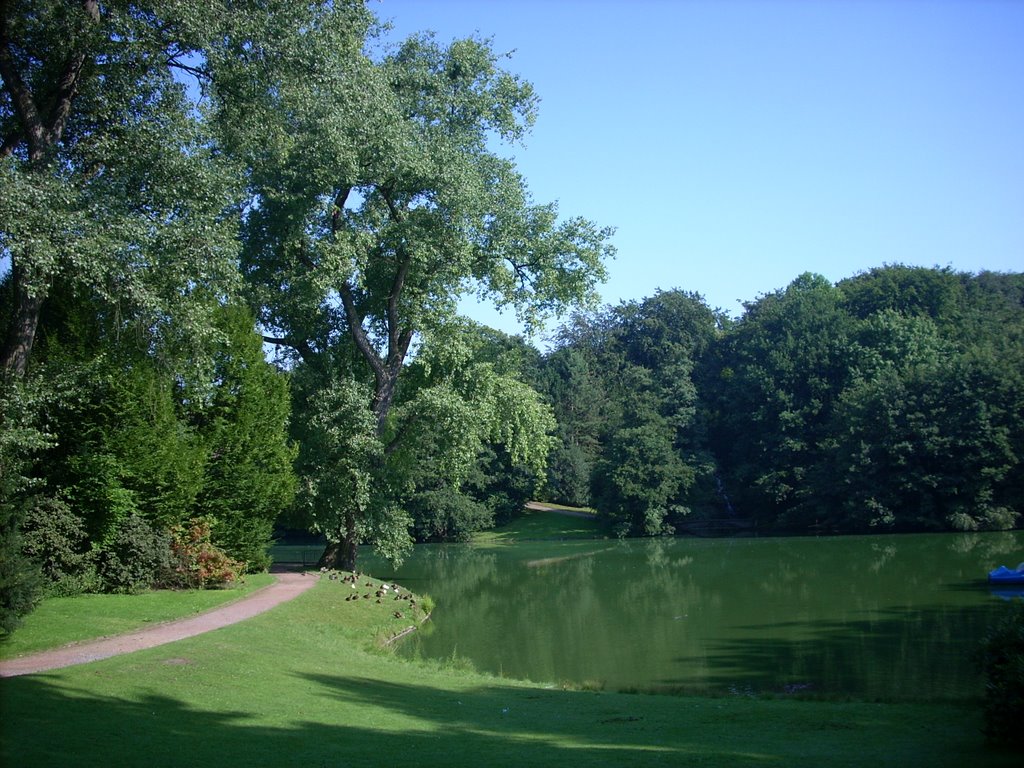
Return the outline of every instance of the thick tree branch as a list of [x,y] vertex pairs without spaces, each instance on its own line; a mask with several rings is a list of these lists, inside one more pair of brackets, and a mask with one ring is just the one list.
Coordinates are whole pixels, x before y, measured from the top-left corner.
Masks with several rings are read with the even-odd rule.
[[304,340],[297,341],[286,338],[271,337],[266,335],[262,335],[263,342],[277,346],[287,346],[297,351],[305,363],[311,361],[313,357],[313,351],[309,344]]
[[[50,144],[60,141],[75,96],[78,90],[84,65],[87,58],[84,46],[71,54],[66,62],[57,86],[53,103],[49,111],[47,128]],[[98,23],[100,19],[98,3],[94,0],[84,0],[82,4],[84,10],[89,17],[92,23]]]
[[390,456],[401,446],[403,439],[411,430],[415,426],[422,420],[418,414],[413,414],[404,421],[389,442],[385,447],[384,452],[386,456]]
[[350,333],[358,349],[373,371],[379,387],[387,377],[387,368],[370,341],[362,325],[362,320],[359,316],[352,290],[348,281],[344,281],[339,289]]
[[0,0],[0,77],[9,93],[16,114],[23,127],[23,133],[29,144],[30,159],[34,160],[38,159],[47,145],[45,127],[31,90],[22,78],[12,52],[7,17],[9,10],[7,0]]
[[[87,57],[84,49],[74,51],[67,59],[55,87],[52,103],[44,117],[31,90],[22,77],[11,49],[10,33],[7,22],[8,2],[0,0],[0,76],[11,95],[15,111],[23,127],[23,133],[28,142],[30,160],[36,161],[42,158],[50,148],[60,140],[80,83],[82,71]],[[98,3],[94,0],[83,0],[82,7],[93,23],[98,22],[100,17]],[[13,145],[8,149],[9,136],[4,143],[4,154],[9,154],[13,149]]]
[[179,57],[188,53],[179,48],[165,58],[165,64],[169,67],[190,75],[195,78],[201,88],[205,87],[205,84],[212,79],[211,71],[205,68],[193,66],[182,62]]
[[[400,342],[399,333],[400,320],[399,315],[399,301],[404,288],[411,264],[411,256],[405,255],[400,264],[394,278],[387,302],[387,321],[389,340],[389,347],[388,354],[390,365],[395,355],[399,353],[399,346]],[[404,351],[401,356],[404,360]]]
[[340,227],[341,215],[351,190],[351,186],[346,186],[340,190],[335,199],[331,222],[332,232],[332,236],[336,237]]
[[378,187],[378,190],[381,196],[388,208],[393,220],[397,222],[401,222],[403,217],[401,212],[395,203],[388,189],[384,187]]
[[[384,363],[370,341],[362,325],[362,320],[357,310],[351,285],[346,279],[338,288],[349,329],[349,332],[361,354],[373,370],[377,384],[379,388],[387,376],[387,371]],[[340,226],[341,213],[351,191],[351,186],[345,186],[340,189],[335,199],[331,222],[332,236],[337,237]]]
[[41,310],[45,297],[44,293],[30,293],[24,285],[23,271],[18,263],[14,263],[12,271],[13,288],[16,299],[16,309],[7,331],[3,349],[0,352],[0,369],[4,377],[24,378],[33,347]]

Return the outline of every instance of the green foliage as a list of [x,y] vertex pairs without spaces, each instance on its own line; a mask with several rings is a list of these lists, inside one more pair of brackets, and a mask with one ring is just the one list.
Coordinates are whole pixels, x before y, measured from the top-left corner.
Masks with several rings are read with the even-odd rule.
[[901,530],[969,530],[1010,528],[1018,515],[1000,507],[999,487],[1017,461],[1010,447],[1006,425],[997,407],[987,407],[995,391],[991,369],[970,367],[961,360],[952,360],[939,367],[926,366],[900,372],[889,370],[869,381],[861,382],[844,393],[835,415],[836,425],[835,452],[825,469],[843,495],[834,501],[834,512],[846,515],[839,525],[846,530],[863,530],[865,526]]
[[727,322],[694,297],[675,291],[575,319],[560,333],[560,346],[545,358],[539,379],[558,419],[558,443],[549,462],[548,490],[553,499],[597,506],[620,531],[646,535],[680,523],[683,516],[747,516],[769,529],[868,532],[882,530],[994,530],[1018,526],[1024,494],[1024,287],[1018,275],[974,275],[896,266],[877,269],[834,286],[820,276],[805,273],[784,289],[749,302],[740,321]]
[[22,553],[21,540],[18,528],[19,514],[14,505],[7,503],[0,503],[0,639],[10,633],[20,624],[22,617],[29,613],[37,604],[42,595],[42,577],[37,565]]
[[[83,558],[108,549],[130,517],[139,515],[164,532],[198,515],[209,515],[214,524],[214,541],[253,569],[265,568],[274,519],[290,502],[295,484],[291,461],[295,453],[286,440],[290,405],[287,380],[263,359],[260,338],[253,330],[251,315],[237,305],[220,306],[215,313],[219,340],[207,346],[207,375],[186,377],[128,339],[109,337],[103,316],[94,303],[81,301],[64,290],[55,289],[48,309],[43,315],[35,367],[43,374],[58,370],[53,406],[47,409],[47,427],[56,439],[37,470],[39,481],[56,490],[74,516],[58,515],[49,523],[36,516],[33,549],[45,558],[63,558],[59,527],[81,526],[89,542],[76,546]],[[96,586],[88,567],[49,567],[47,572],[58,591],[70,593]],[[122,578],[116,577],[105,581],[122,590]]]
[[75,7],[50,0],[4,4],[4,99],[0,100],[0,132],[5,138],[5,152],[0,161],[0,246],[11,261],[13,311],[3,332],[3,367],[22,377],[26,373],[38,316],[56,279],[68,281],[78,295],[94,297],[129,323],[137,318],[167,345],[189,350],[209,337],[208,294],[220,295],[235,281],[236,219],[224,215],[236,199],[233,174],[214,147],[176,72],[188,55],[202,55],[205,34],[216,38],[228,12],[222,8],[194,8],[187,22],[177,10],[138,9],[124,5],[83,3]]
[[[580,348],[573,342],[554,351],[545,359],[542,377],[543,390],[551,404],[557,420],[557,440],[548,465],[546,488],[552,500],[576,506],[587,506],[590,502],[590,483],[594,465],[600,454],[601,437],[607,421],[611,418],[614,401],[601,375],[603,366],[589,352],[589,347]],[[578,317],[575,322],[582,323],[583,319]]]
[[543,478],[528,467],[514,463],[506,448],[499,444],[490,444],[485,446],[478,457],[477,468],[467,478],[464,484],[465,492],[486,506],[494,525],[503,525],[522,511],[526,503],[536,498],[542,487]]
[[[50,435],[42,461],[33,465],[19,447],[17,472],[0,447],[0,475],[34,481],[51,500],[69,505],[48,522],[37,505],[30,548],[45,558],[49,576],[60,579],[67,590],[75,579],[88,579],[89,568],[73,566],[67,539],[80,523],[94,552],[101,551],[105,580],[119,590],[146,581],[123,561],[133,542],[147,538],[139,519],[162,531],[192,515],[200,490],[219,485],[207,494],[212,505],[241,483],[220,472],[216,480],[205,478],[210,443],[223,453],[238,436],[212,435],[198,429],[198,415],[223,372],[216,372],[211,348],[225,342],[219,318],[225,298],[237,289],[239,170],[215,144],[207,122],[180,78],[181,72],[208,81],[204,60],[213,48],[247,27],[252,8],[208,6],[164,10],[95,3],[14,2],[2,6],[0,53],[4,61],[0,121],[4,143],[0,164],[0,248],[8,265],[0,295],[0,362],[5,378],[38,388],[50,403],[39,426]],[[251,440],[252,464],[267,463],[261,479],[247,481],[261,490],[251,524],[240,519],[249,509],[218,510],[227,522],[223,535],[238,540],[240,554],[265,563],[256,539],[269,537],[268,519],[289,497],[288,451],[271,461]],[[284,425],[279,413],[264,424],[263,445],[283,441]],[[31,508],[14,481],[1,502]],[[4,443],[25,442],[27,431],[15,439],[7,424],[2,431]],[[257,385],[248,385],[250,401],[258,400]]]
[[90,591],[98,591],[101,587],[96,570],[96,551],[91,549],[83,519],[73,513],[69,505],[60,497],[33,497],[23,525],[22,551],[41,567],[43,573],[51,583],[51,593],[67,596]]
[[986,679],[984,711],[986,735],[990,741],[1024,751],[1024,733],[1020,728],[1024,715],[1024,604],[1016,600],[990,631],[983,644],[981,652],[981,662]]
[[261,338],[253,332],[253,319],[250,313],[237,304],[220,309],[218,326],[224,334],[224,341],[215,348],[213,356],[213,387],[208,404],[192,417],[203,443],[205,454],[202,482],[193,509],[211,520],[213,541],[232,557],[247,564],[248,570],[262,570],[271,564],[267,552],[275,520],[291,504],[295,494],[296,481],[292,465],[297,451],[287,440],[291,405],[288,379],[264,361]]
[[698,363],[708,355],[718,335],[719,318],[698,296],[676,291],[659,293],[643,302],[626,303],[591,317],[578,316],[562,335],[562,346],[547,357],[543,382],[559,419],[559,441],[549,469],[549,486],[558,500],[579,505],[595,505],[617,531],[634,535],[653,535],[672,532],[674,520],[708,504],[698,481],[714,473],[705,431],[706,407],[697,390]]
[[176,564],[172,556],[171,535],[156,528],[139,514],[131,514],[121,523],[112,539],[102,549],[99,556],[99,572],[105,591],[120,593],[136,593],[167,582],[174,570]]
[[673,448],[671,431],[666,425],[648,422],[639,426],[623,428],[616,432],[602,460],[594,470],[594,505],[611,520],[613,526],[635,535],[650,536],[673,532],[671,526],[664,521],[669,511],[669,503],[678,496],[681,485],[692,480],[685,465]]
[[33,383],[0,380],[0,636],[5,635],[18,626],[22,617],[31,611],[41,598],[43,581],[39,566],[24,554],[21,529],[24,523],[26,505],[24,495],[34,483],[30,475],[31,466],[40,451],[49,445],[50,438],[38,428],[38,413],[45,399]]
[[849,279],[841,281],[837,286],[843,295],[845,305],[855,318],[866,319],[883,312],[890,312],[907,317],[926,317],[951,329],[964,320],[966,292],[963,278],[948,268],[938,269],[911,267],[895,264],[873,269]]
[[188,516],[201,486],[205,450],[201,438],[180,418],[172,374],[160,370],[150,358],[133,353],[119,359],[119,349],[85,360],[49,345],[43,369],[61,368],[72,382],[68,393],[48,415],[50,429],[57,437],[57,445],[48,453],[46,478],[51,485],[64,488],[68,502],[85,523],[91,539],[102,547],[115,536],[123,520],[138,512],[165,529]]
[[406,507],[414,522],[414,535],[418,541],[468,541],[473,533],[494,526],[494,512],[484,504],[450,487],[443,487],[418,492],[411,497]]
[[[352,380],[340,379],[323,386],[315,379],[307,383],[306,376],[313,378],[311,371],[301,371],[297,387],[296,436],[300,449],[297,464],[301,479],[299,502],[308,519],[311,530],[322,533],[334,542],[369,540],[373,533],[373,522],[386,516],[375,513],[382,500],[380,496],[371,493],[374,471],[379,468],[384,449],[376,435],[374,415],[368,406],[370,399],[370,389]],[[380,530],[381,540],[390,542],[389,548],[400,557],[409,544],[399,540],[407,524],[400,523],[396,528]]]
[[724,474],[730,497],[737,506],[766,521],[779,522],[786,526],[801,527],[815,522],[814,493],[807,476],[823,461],[822,449],[833,404],[851,376],[851,322],[841,306],[842,295],[821,276],[804,274],[782,291],[766,295],[746,306],[744,317],[731,329],[719,354],[718,384],[715,388],[714,450]]
[[[441,486],[458,487],[487,443],[502,444],[515,464],[539,468],[549,447],[541,409],[525,383],[506,376],[500,356],[470,366],[462,348],[442,355],[442,344],[463,331],[455,315],[458,297],[472,291],[511,308],[532,325],[594,295],[594,287],[604,275],[602,259],[611,255],[610,232],[580,218],[560,220],[555,205],[535,205],[513,163],[492,150],[495,140],[520,141],[533,120],[536,102],[531,86],[503,69],[489,42],[470,38],[442,46],[429,36],[417,36],[371,59],[363,50],[370,21],[360,4],[314,5],[277,15],[281,26],[263,46],[248,46],[243,35],[212,54],[212,115],[225,148],[246,163],[249,203],[244,212],[242,266],[261,325],[277,340],[284,359],[308,367],[326,393],[309,407],[299,431],[312,439],[298,465],[306,475],[304,496],[318,528],[344,538],[347,561],[334,563],[352,570],[357,540],[373,541],[399,556],[408,542],[404,502],[417,492],[417,463],[429,461]],[[330,424],[322,403],[340,397],[356,426],[351,440]],[[334,481],[323,468],[337,465],[344,480]],[[320,501],[330,488],[335,511]],[[353,492],[335,495],[337,482]]]

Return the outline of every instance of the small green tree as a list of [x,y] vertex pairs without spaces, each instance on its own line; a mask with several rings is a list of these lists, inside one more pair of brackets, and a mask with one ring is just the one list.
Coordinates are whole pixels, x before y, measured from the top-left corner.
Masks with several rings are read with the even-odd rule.
[[[435,501],[434,511],[465,509],[467,504],[454,498],[478,468],[478,460],[488,446],[502,446],[510,464],[540,477],[550,446],[554,420],[536,392],[512,374],[502,374],[493,363],[474,360],[473,329],[455,328],[426,340],[408,369],[390,420],[395,433],[382,440],[366,398],[373,384],[362,384],[339,377],[326,388],[315,381],[307,407],[298,411],[302,496],[315,529],[325,534],[331,542],[324,557],[324,564],[355,558],[355,552],[343,549],[371,539],[383,555],[400,560],[410,543],[409,532],[414,522],[408,510]],[[300,371],[300,379],[311,372]]]
[[296,487],[293,463],[297,451],[288,441],[288,430],[291,408],[288,378],[265,361],[261,337],[255,332],[252,314],[242,305],[229,305],[218,311],[218,327],[225,336],[213,352],[213,379],[205,385],[210,391],[210,402],[202,408],[194,408],[191,418],[201,437],[205,452],[202,485],[195,498],[194,513],[210,519],[212,542],[234,558],[245,563],[250,570],[261,570],[269,565],[268,549],[275,520],[292,502]]

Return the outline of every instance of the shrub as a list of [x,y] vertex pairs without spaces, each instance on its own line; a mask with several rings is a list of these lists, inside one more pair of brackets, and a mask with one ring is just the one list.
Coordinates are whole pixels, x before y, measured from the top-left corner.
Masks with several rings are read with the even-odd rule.
[[60,497],[38,496],[33,499],[26,512],[22,530],[22,551],[38,564],[50,583],[49,592],[59,596],[68,596],[90,591],[98,591],[101,586],[95,567],[95,553],[91,552],[83,520],[72,512],[68,504]]
[[188,588],[205,588],[222,586],[235,582],[244,570],[245,564],[230,558],[226,553],[211,542],[211,526],[207,519],[199,518],[191,521],[185,526],[177,526],[172,531],[172,549],[174,558],[173,585]]
[[983,643],[981,657],[986,679],[984,711],[986,735],[990,741],[1024,750],[1024,728],[1020,727],[1024,719],[1024,602],[1016,601],[993,626]]
[[38,566],[22,554],[19,535],[10,511],[4,509],[7,505],[0,503],[0,562],[0,637],[4,637],[19,625],[22,617],[30,612],[38,602],[41,596],[40,586],[42,581]]
[[132,513],[124,520],[110,542],[101,550],[99,571],[105,591],[124,593],[133,593],[146,590],[165,581],[173,570],[173,565],[170,535],[155,528],[140,515]]
[[[35,455],[48,444],[48,439],[37,427],[37,415],[44,399],[41,392],[23,383],[1,382],[0,387],[0,638],[18,626],[22,617],[33,609],[41,597],[42,578],[37,565],[22,552],[21,529],[25,508],[22,494],[34,484],[28,476]],[[9,281],[0,281],[0,290],[9,285]]]
[[493,512],[485,505],[473,499],[456,489],[447,487],[418,492],[407,504],[407,509],[414,519],[416,538],[421,541],[467,541],[473,532],[491,527],[494,522]]

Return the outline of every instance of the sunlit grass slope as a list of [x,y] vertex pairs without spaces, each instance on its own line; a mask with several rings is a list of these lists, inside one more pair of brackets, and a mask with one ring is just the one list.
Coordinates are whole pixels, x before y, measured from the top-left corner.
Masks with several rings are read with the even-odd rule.
[[1016,766],[1013,756],[986,752],[980,736],[980,717],[975,708],[945,705],[844,703],[740,698],[710,699],[562,690],[481,676],[456,664],[449,666],[407,661],[376,648],[377,642],[410,624],[407,601],[375,598],[373,588],[323,579],[313,590],[254,619],[189,640],[54,673],[2,680],[2,764],[24,766],[245,766],[568,766],[904,766]]
[[526,508],[508,524],[490,531],[481,532],[473,536],[473,542],[480,545],[511,543],[519,541],[602,538],[606,534],[596,515],[587,510],[546,504],[536,506],[544,508]]

